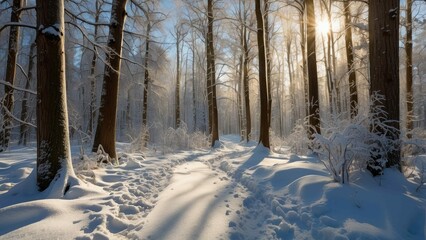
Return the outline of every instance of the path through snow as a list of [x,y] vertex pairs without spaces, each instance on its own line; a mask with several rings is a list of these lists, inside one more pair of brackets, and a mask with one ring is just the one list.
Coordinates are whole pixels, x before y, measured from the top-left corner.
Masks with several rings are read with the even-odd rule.
[[154,152],[143,155],[139,153],[120,153],[121,158],[118,166],[107,166],[99,167],[89,159],[84,160],[74,157],[76,172],[82,179],[81,185],[72,187],[63,199],[47,199],[35,190],[35,179],[27,178],[35,163],[35,148],[19,148],[0,154],[0,239],[76,239],[80,240],[95,239],[229,239],[233,240],[248,239],[404,239],[421,240],[426,239],[426,194],[424,190],[416,191],[418,185],[395,170],[387,169],[385,175],[375,179],[366,171],[353,172],[350,184],[341,185],[333,182],[322,163],[316,157],[291,155],[290,150],[280,154],[266,151],[254,143],[239,143],[239,136],[226,136],[221,139],[222,146],[213,150],[184,151],[163,155]]
[[153,210],[147,217],[143,228],[139,237],[151,239],[228,239],[230,230],[237,224],[233,220],[238,218],[238,214],[242,205],[242,200],[247,196],[246,192],[241,189],[235,191],[235,187],[241,188],[235,184],[222,172],[216,172],[203,163],[198,161],[193,161],[182,164],[176,167],[169,186],[159,195],[159,200]]

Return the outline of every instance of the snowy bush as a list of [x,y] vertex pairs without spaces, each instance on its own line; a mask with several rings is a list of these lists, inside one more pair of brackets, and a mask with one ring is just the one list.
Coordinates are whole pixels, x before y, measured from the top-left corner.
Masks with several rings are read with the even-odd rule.
[[181,122],[180,127],[176,129],[170,128],[163,133],[163,152],[172,152],[178,150],[197,149],[204,148],[208,147],[209,143],[208,136],[200,132],[189,133],[186,123]]
[[406,177],[411,179],[418,183],[417,191],[419,191],[426,183],[426,131],[422,129],[414,129],[410,132],[411,138],[406,139],[402,142],[403,148],[403,156],[402,169]]
[[285,152],[288,150],[286,149],[282,149],[283,146],[288,146],[288,144],[285,139],[282,138],[273,131],[271,129],[270,133],[270,137],[271,147],[273,150],[273,151],[278,153]]
[[426,130],[424,129],[419,128],[415,128],[408,133],[411,137],[403,141],[403,151],[404,155],[416,155],[425,154],[426,152]]
[[286,138],[288,146],[290,146],[293,153],[300,154],[307,154],[309,149],[308,148],[308,144],[310,140],[309,140],[306,127],[308,125],[307,122],[308,118],[307,117],[303,120],[298,120],[290,135]]
[[367,168],[375,175],[381,175],[387,161],[386,157],[388,153],[394,151],[399,144],[394,136],[389,136],[396,131],[385,119],[386,114],[381,104],[383,97],[377,94],[372,96],[372,100],[370,104],[371,112],[366,115],[360,114],[351,120],[343,120],[338,117],[334,117],[323,130],[323,134],[316,134],[313,143],[313,151],[317,153],[321,160],[336,182],[345,183],[349,181],[349,172],[353,169]]
[[145,149],[146,151],[146,146],[149,139],[149,129],[147,126],[143,126],[140,131],[138,136],[134,139],[132,139],[130,146],[131,149],[129,150],[132,152],[144,152]]

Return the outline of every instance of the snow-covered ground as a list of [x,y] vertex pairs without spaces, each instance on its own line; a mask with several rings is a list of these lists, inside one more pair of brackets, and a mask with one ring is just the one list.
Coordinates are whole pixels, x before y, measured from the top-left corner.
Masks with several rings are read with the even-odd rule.
[[401,174],[389,168],[382,177],[374,178],[367,172],[352,173],[350,184],[343,185],[333,182],[322,163],[315,157],[270,153],[252,143],[240,143],[237,136],[224,136],[221,148],[213,150],[184,151],[166,155],[157,152],[141,153],[125,153],[126,145],[120,145],[121,158],[118,166],[97,167],[90,159],[80,160],[76,151],[74,162],[75,171],[82,181],[80,185],[71,188],[63,199],[47,199],[31,187],[34,180],[30,174],[35,164],[36,148],[14,148],[0,155],[0,239],[242,239],[426,239],[426,188],[416,191],[418,184],[405,179]]

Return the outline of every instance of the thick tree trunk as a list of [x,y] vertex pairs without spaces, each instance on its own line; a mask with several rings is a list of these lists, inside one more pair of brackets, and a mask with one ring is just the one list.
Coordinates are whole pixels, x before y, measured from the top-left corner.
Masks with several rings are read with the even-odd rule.
[[104,76],[98,120],[94,142],[92,149],[93,152],[96,152],[100,144],[112,159],[117,159],[116,151],[115,147],[116,131],[117,104],[118,100],[118,86],[120,75],[121,56],[123,35],[123,31],[126,14],[125,8],[127,0],[114,0],[112,3],[111,17],[109,29],[108,45],[109,51],[106,58],[107,64],[105,66]]
[[[385,100],[381,103],[384,107],[384,109],[387,113],[387,116],[381,116],[392,122],[387,123],[394,127],[394,131],[386,131],[382,130],[382,134],[386,134],[388,138],[395,140],[399,139],[399,123],[400,119],[399,98],[400,94],[399,77],[399,5],[399,0],[377,0],[369,2],[369,14],[368,18],[369,28],[369,38],[370,82],[371,83],[370,92],[372,94],[376,92],[385,96]],[[388,161],[388,166],[396,166],[400,167],[400,146],[394,146],[396,150],[389,152],[387,157]]]
[[[11,129],[12,117],[8,113],[12,114],[13,112],[14,99],[13,94],[13,86],[15,81],[16,69],[17,56],[18,48],[18,43],[20,36],[20,32],[19,27],[15,26],[10,26],[9,38],[8,55],[6,69],[6,82],[10,83],[12,86],[5,85],[4,90],[5,97],[4,98],[4,106],[8,111],[3,110],[3,122],[0,134],[0,152],[7,149],[9,145],[10,139],[10,133]],[[11,15],[10,22],[19,22],[20,15],[21,11],[19,11],[23,4],[23,0],[13,0],[12,10]]]
[[316,51],[316,37],[315,24],[316,26],[315,17],[315,11],[314,4],[313,0],[305,0],[307,16],[307,63],[309,84],[308,93],[309,102],[308,106],[309,118],[309,125],[310,125],[308,133],[311,138],[314,133],[320,133],[320,126],[319,103],[318,80],[317,70]]
[[216,86],[215,81],[216,83],[215,60],[214,46],[213,27],[214,18],[213,11],[213,0],[208,0],[208,21],[207,44],[207,82],[208,86],[207,87],[208,95],[210,100],[209,107],[210,108],[209,117],[210,121],[209,122],[211,138],[211,146],[214,147],[217,140],[219,140],[218,123],[218,114],[216,94]]
[[[413,131],[413,65],[412,56],[413,52],[412,33],[412,8],[413,0],[407,0],[406,5],[406,38],[405,42],[406,62],[406,87],[407,117],[406,122],[407,120],[407,132]],[[411,138],[411,134],[407,134],[408,137]]]
[[67,176],[74,175],[71,158],[69,139],[68,116],[67,110],[65,66],[65,53],[64,44],[65,40],[64,17],[64,4],[63,0],[37,0],[37,66],[37,176],[37,183],[39,191],[43,191],[56,181],[61,192],[59,194],[64,195],[69,186]]
[[[30,49],[28,63],[29,61],[28,68],[28,77],[26,81],[25,88],[26,90],[30,89],[30,86],[33,79],[34,54],[35,46],[36,48],[36,42],[32,43]],[[28,92],[24,92],[24,94],[21,107],[21,120],[25,121],[29,121],[28,116],[28,112],[29,107],[28,106],[29,94]],[[28,134],[29,128],[27,124],[21,124],[20,129],[20,131],[19,144],[23,144],[25,147],[27,144]]]
[[347,65],[349,76],[349,82],[350,104],[350,110],[351,118],[353,118],[357,115],[358,109],[358,102],[357,85],[355,69],[354,62],[354,57],[352,37],[352,33],[351,18],[350,11],[349,0],[343,1],[344,11],[345,37],[345,42],[347,61]]
[[260,102],[260,131],[259,144],[263,144],[263,147],[270,148],[269,133],[269,126],[268,103],[269,103],[268,96],[268,87],[267,64],[267,59],[265,42],[264,25],[263,16],[262,14],[260,0],[255,0],[255,10],[257,22],[257,35],[259,58],[259,80]]

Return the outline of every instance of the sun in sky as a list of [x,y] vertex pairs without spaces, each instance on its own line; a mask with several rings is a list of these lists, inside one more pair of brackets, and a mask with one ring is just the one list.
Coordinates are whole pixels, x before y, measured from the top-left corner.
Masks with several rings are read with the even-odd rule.
[[329,27],[329,23],[328,22],[324,20],[319,20],[321,21],[318,21],[316,26],[317,30],[318,31],[323,34],[328,33],[330,29]]

